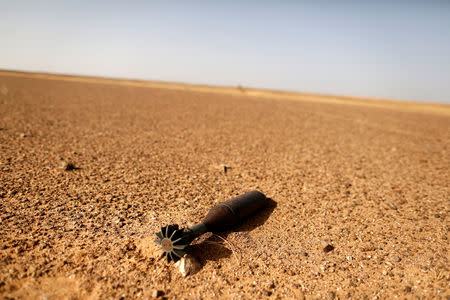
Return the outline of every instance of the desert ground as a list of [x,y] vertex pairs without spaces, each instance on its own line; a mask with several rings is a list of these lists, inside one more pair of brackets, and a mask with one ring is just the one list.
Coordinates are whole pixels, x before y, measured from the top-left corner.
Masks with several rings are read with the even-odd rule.
[[[168,299],[285,299],[393,299],[449,299],[449,213],[450,105],[406,102],[203,86],[1,71],[0,76],[0,298],[7,299],[146,299],[156,296]],[[276,203],[229,231],[215,234],[207,233],[194,242],[190,254],[200,264],[193,274],[184,277],[174,265],[158,258],[155,233],[162,226],[175,223],[185,226],[199,222],[213,205],[254,189],[259,190]],[[224,173],[223,164],[232,167]]]

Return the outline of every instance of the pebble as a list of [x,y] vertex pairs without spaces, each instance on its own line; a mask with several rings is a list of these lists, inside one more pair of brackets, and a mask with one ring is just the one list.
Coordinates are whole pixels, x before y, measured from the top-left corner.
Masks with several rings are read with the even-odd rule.
[[119,227],[123,227],[125,225],[124,221],[126,221],[122,218],[117,217],[114,219],[114,223],[118,225]]
[[163,296],[164,294],[164,292],[160,290],[154,289],[152,292],[152,297],[154,298],[158,298]]
[[271,289],[275,288],[275,284],[274,281],[270,280],[267,285],[268,288]]
[[64,161],[61,161],[58,168],[62,170],[69,171],[75,169],[75,167],[73,163]]
[[186,255],[182,257],[179,261],[177,261],[174,265],[182,275],[184,277],[194,274],[200,270],[200,264],[196,258],[191,255],[187,254]]
[[396,210],[398,209],[396,205],[391,202],[388,203],[388,204],[391,209]]
[[307,257],[310,255],[305,251],[300,251],[297,253],[301,256]]
[[228,165],[224,164],[220,164],[220,167],[223,169],[224,173],[228,173],[226,172],[230,169],[232,169],[232,167]]
[[323,251],[327,253],[332,251],[332,249],[333,251],[335,247],[333,245],[329,244],[327,245],[323,248]]

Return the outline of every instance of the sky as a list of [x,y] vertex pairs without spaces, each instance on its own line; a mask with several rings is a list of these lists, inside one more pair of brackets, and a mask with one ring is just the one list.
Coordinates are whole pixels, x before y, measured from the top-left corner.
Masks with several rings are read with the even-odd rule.
[[363,1],[263,1],[93,1],[77,0],[42,1],[0,0],[0,69],[43,72],[230,86],[239,86],[313,93],[450,103],[450,1]]

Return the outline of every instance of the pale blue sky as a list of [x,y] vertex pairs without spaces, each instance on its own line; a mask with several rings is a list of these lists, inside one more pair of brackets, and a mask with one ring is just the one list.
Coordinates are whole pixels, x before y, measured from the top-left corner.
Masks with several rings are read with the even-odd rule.
[[0,69],[7,69],[182,82],[193,83],[252,87],[317,93],[361,96],[450,103],[450,1],[216,1],[40,1],[0,0]]

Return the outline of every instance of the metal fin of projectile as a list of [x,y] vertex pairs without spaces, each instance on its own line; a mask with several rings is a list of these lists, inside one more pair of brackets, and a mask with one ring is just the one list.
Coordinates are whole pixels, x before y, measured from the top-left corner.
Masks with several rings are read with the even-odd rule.
[[173,224],[175,225],[169,225],[161,228],[160,232],[157,232],[156,235],[157,239],[155,241],[161,248],[162,252],[161,257],[165,256],[168,262],[172,261],[176,262],[186,253],[188,245],[184,239],[185,233],[183,229],[179,229],[179,225]]

